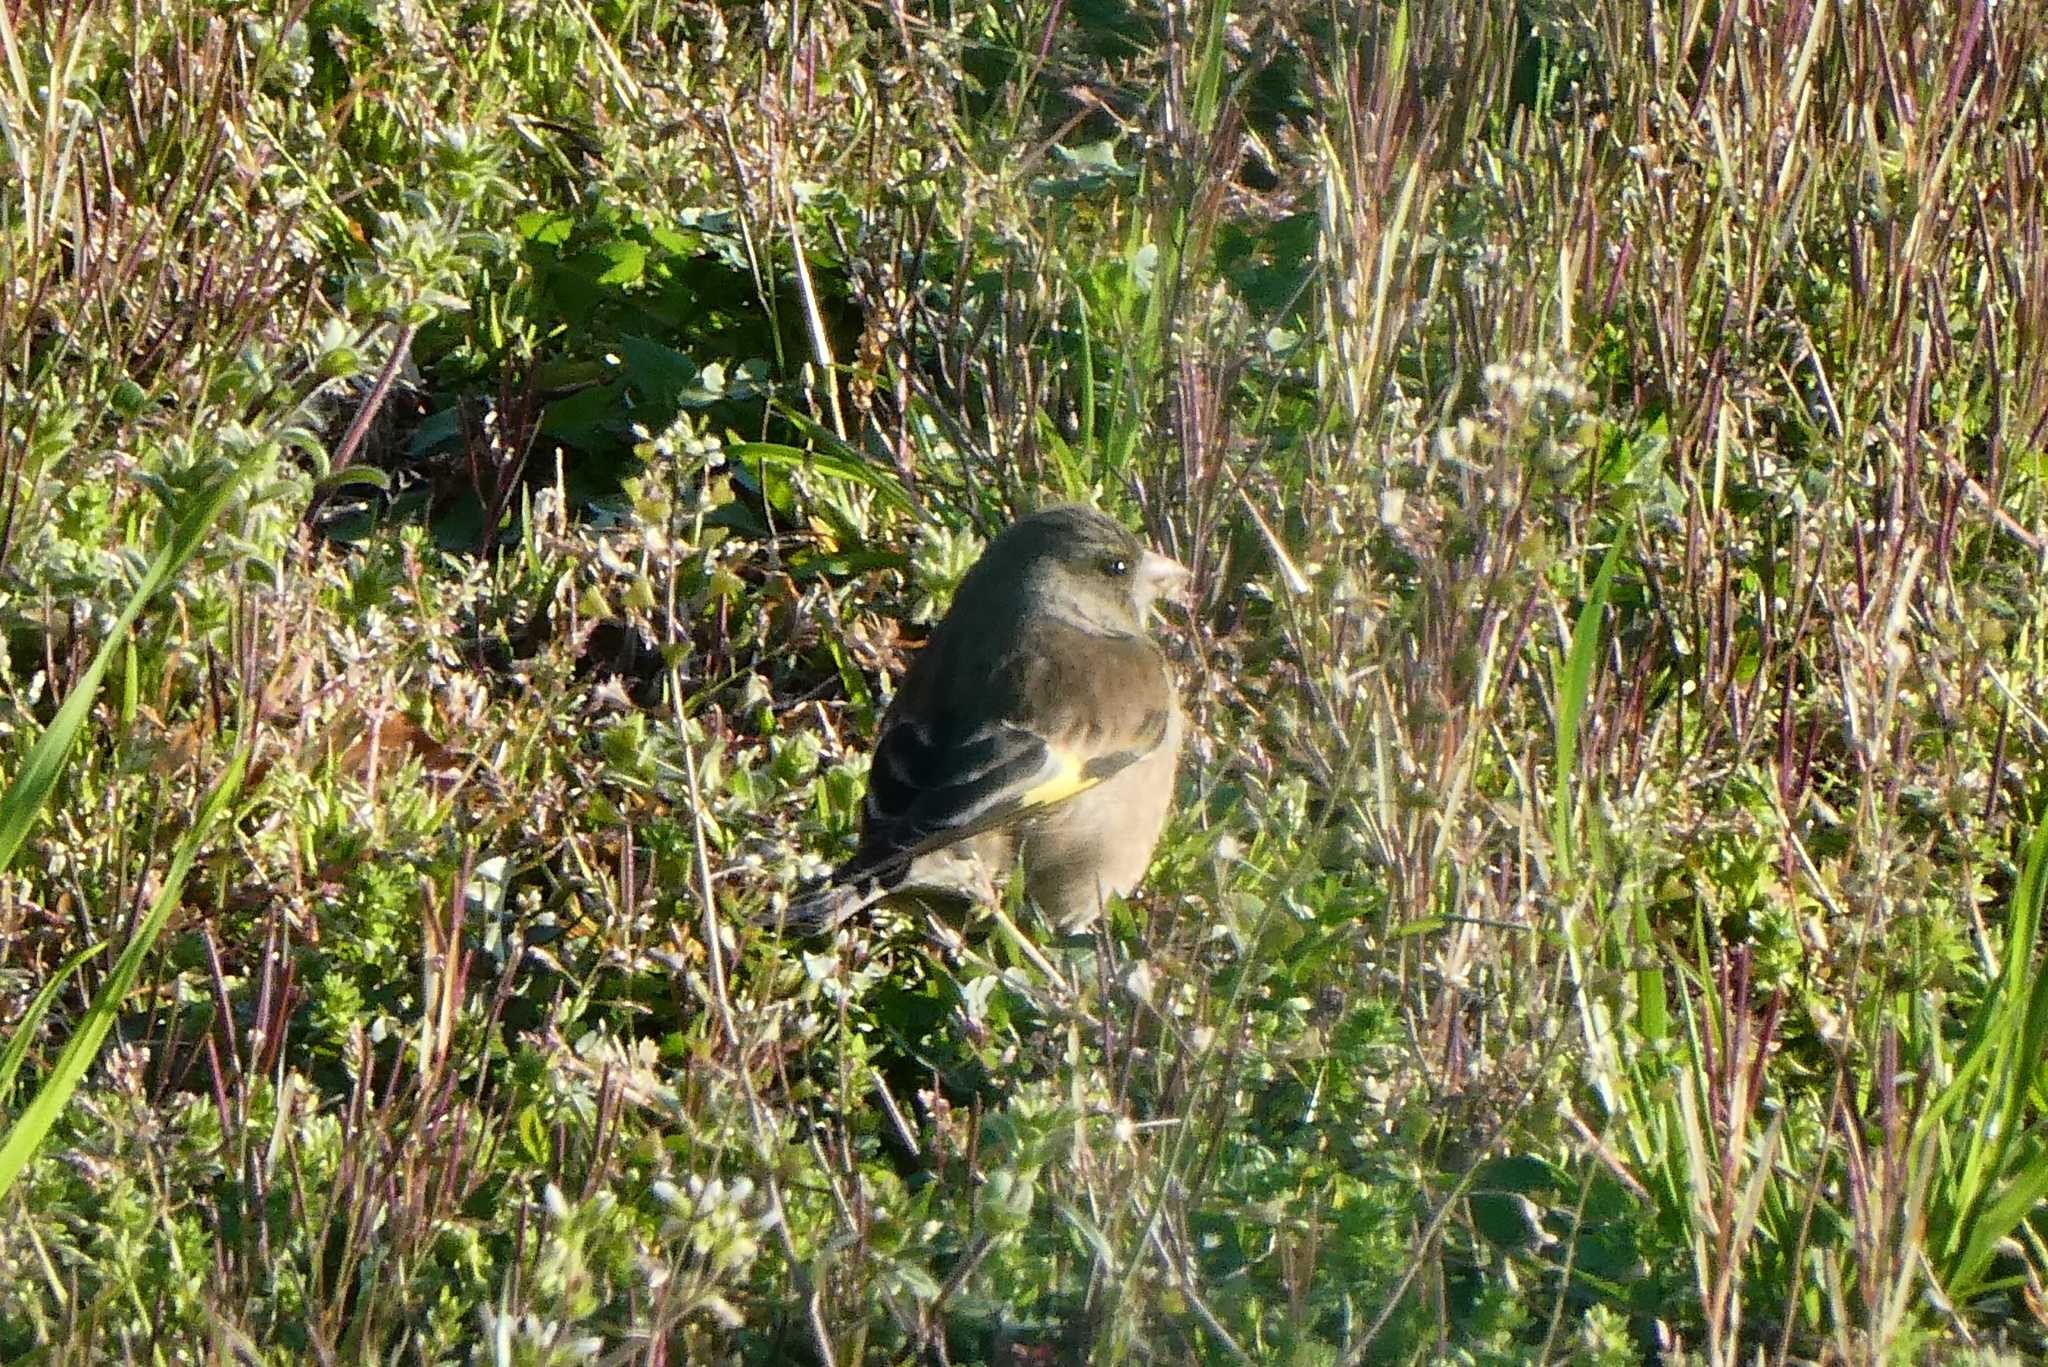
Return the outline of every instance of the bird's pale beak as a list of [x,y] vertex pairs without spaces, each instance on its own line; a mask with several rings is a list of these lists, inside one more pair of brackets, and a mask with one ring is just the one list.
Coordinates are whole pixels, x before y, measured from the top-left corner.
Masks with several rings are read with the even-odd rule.
[[1186,590],[1191,578],[1190,571],[1176,560],[1153,551],[1146,551],[1137,567],[1137,577],[1144,587],[1146,600],[1167,599],[1184,603]]

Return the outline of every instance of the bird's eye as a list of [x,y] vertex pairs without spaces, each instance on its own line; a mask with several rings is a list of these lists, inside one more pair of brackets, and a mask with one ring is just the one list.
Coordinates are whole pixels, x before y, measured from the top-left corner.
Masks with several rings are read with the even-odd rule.
[[1130,564],[1125,558],[1112,556],[1104,561],[1102,567],[1105,573],[1112,577],[1120,578],[1126,575],[1130,569]]

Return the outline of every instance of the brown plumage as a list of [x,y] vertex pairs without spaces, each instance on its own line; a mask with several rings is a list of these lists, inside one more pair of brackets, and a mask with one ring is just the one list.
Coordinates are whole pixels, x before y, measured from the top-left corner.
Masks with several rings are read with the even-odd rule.
[[791,907],[782,924],[810,929],[836,924],[884,895],[923,892],[986,901],[1014,860],[1022,859],[1028,897],[1063,930],[1082,929],[1099,915],[1106,895],[1128,895],[1142,878],[1170,805],[1182,727],[1171,666],[1145,631],[1151,603],[1187,577],[1180,565],[1145,548],[1126,528],[1093,509],[1064,505],[1028,515],[995,539],[963,581],[951,607],[914,663],[886,713],[871,767],[859,847],[819,890]]

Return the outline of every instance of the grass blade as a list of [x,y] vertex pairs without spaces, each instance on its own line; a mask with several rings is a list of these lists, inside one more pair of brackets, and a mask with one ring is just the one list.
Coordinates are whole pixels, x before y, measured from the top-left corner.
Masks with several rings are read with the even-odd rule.
[[239,789],[246,761],[246,751],[238,751],[176,850],[157,896],[58,1058],[47,1080],[0,1141],[0,1197],[4,1195],[65,1107],[98,1052],[149,951],[178,900],[197,853]]
[[14,1035],[0,1054],[0,1105],[4,1105],[11,1097],[14,1081],[25,1058],[36,1027],[58,992],[84,962],[102,951],[106,944],[102,941],[82,948],[67,958],[40,988],[17,1024]]
[[77,678],[50,724],[31,749],[19,772],[0,796],[0,870],[8,866],[32,828],[37,815],[53,789],[94,702],[102,680],[112,660],[123,649],[133,625],[153,596],[187,564],[242,480],[239,469],[198,498],[149,567],[86,670]]
[[1568,874],[1573,865],[1570,840],[1578,728],[1590,693],[1592,668],[1599,646],[1602,620],[1622,547],[1619,535],[1607,552],[1576,622],[1563,673],[1559,681],[1555,739],[1556,777],[1553,818],[1553,843],[1560,874]]

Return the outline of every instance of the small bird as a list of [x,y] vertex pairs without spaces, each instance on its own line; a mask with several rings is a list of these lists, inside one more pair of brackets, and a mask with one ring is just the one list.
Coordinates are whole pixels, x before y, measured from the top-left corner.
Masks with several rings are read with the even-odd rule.
[[1178,591],[1189,576],[1183,565],[1146,547],[1124,526],[1093,508],[1063,504],[1024,516],[996,538],[961,582],[955,598],[887,709],[873,755],[858,850],[814,891],[774,919],[785,928],[823,931],[893,893],[936,893],[957,899],[993,901],[996,880],[1021,859],[1028,897],[1065,933],[1083,930],[1099,917],[1107,895],[1128,895],[1144,876],[1171,802],[1183,725],[1171,666],[1146,629],[1153,602]]

